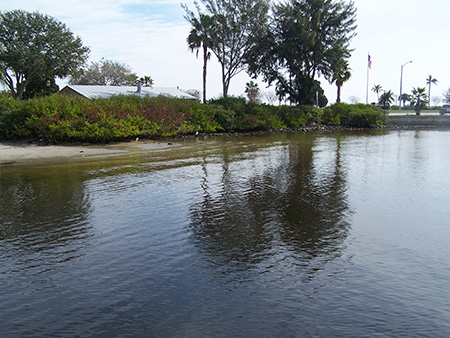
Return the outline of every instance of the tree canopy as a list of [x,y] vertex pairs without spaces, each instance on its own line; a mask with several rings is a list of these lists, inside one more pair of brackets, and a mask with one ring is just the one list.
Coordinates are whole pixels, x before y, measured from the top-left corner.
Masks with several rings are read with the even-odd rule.
[[379,105],[385,109],[388,109],[394,100],[395,96],[393,92],[390,90],[386,91],[384,91],[379,98]]
[[53,78],[57,77],[64,78],[72,73],[85,63],[89,54],[89,49],[84,47],[80,38],[74,36],[66,26],[52,17],[36,12],[31,13],[21,10],[15,10],[0,13],[0,62],[3,66],[2,71],[4,79],[14,98],[22,98],[25,89],[33,78],[46,76]]
[[380,95],[379,94],[383,92],[382,86],[379,84],[373,86],[372,91],[376,93],[377,94],[377,98],[378,100],[380,99]]
[[[206,19],[214,21],[208,23],[208,28],[207,32],[208,40],[208,46],[218,59],[222,69],[222,78],[223,96],[227,98],[230,83],[232,78],[247,68],[245,62],[247,55],[261,35],[264,27],[268,19],[269,4],[268,0],[201,0],[207,13]],[[195,29],[195,21],[186,6],[184,6],[188,14],[188,19]],[[200,13],[200,5],[195,1],[195,5]],[[200,14],[199,18],[201,19],[204,14]]]
[[291,102],[302,104],[311,104],[315,103],[317,92],[316,78],[322,76],[332,83],[336,68],[336,62],[349,59],[351,51],[349,47],[350,42],[355,34],[356,10],[352,1],[348,2],[327,0],[288,0],[290,1],[274,5],[271,23],[267,27],[265,36],[255,45],[247,60],[251,74],[255,76],[262,75],[265,81],[271,84],[275,83],[280,94],[286,95]]
[[[130,85],[134,85],[138,77],[128,65],[109,60],[101,59],[100,61],[91,63],[88,67],[81,69],[73,75],[70,80],[70,84],[85,85],[109,85],[113,86]],[[149,77],[151,81],[150,86],[154,83]]]

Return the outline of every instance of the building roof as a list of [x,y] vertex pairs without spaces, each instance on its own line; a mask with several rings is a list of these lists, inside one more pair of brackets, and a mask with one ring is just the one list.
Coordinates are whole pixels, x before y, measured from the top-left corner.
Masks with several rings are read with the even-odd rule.
[[100,98],[108,98],[112,96],[123,95],[136,95],[154,97],[162,95],[163,96],[175,98],[183,98],[191,100],[196,100],[198,99],[176,88],[164,87],[151,88],[142,86],[140,94],[137,91],[137,86],[115,86],[93,85],[68,85],[62,89],[61,89],[59,93],[72,95],[77,94],[89,99]]

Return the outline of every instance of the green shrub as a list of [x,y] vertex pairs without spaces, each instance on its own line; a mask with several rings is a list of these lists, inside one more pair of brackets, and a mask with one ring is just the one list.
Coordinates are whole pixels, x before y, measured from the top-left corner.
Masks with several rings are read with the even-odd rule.
[[280,118],[287,127],[299,127],[304,126],[308,124],[315,123],[320,123],[323,113],[321,109],[316,108],[309,106],[281,106],[279,107],[273,107],[272,109],[275,114]]
[[352,127],[359,127],[368,128],[383,125],[386,120],[381,108],[376,106],[371,105],[357,104],[351,105],[343,103],[338,103],[325,108],[322,119],[323,123],[331,125],[340,125]]
[[321,123],[360,127],[369,127],[381,125],[386,120],[379,107],[360,105],[336,104],[324,110],[305,106],[283,106],[279,107],[250,103],[240,96],[214,100],[209,104],[202,104],[196,101],[163,97],[116,96],[106,99],[89,100],[58,95],[21,101],[16,100],[7,95],[0,95],[0,138],[7,139],[40,138],[54,142],[80,140],[78,141],[102,142],[139,137],[161,137],[200,132],[269,130],[290,127],[299,127],[313,123]]
[[241,131],[260,130],[265,130],[286,128],[286,126],[283,122],[272,110],[270,106],[256,104],[252,102],[248,102],[242,97],[229,97],[212,100],[209,102],[213,106],[216,113],[215,118],[219,125],[226,131],[235,130]]
[[16,125],[20,123],[23,119],[15,115],[15,112],[20,101],[13,99],[11,95],[7,92],[1,92],[0,95],[0,138],[5,139],[9,138],[13,138],[13,130],[16,129]]

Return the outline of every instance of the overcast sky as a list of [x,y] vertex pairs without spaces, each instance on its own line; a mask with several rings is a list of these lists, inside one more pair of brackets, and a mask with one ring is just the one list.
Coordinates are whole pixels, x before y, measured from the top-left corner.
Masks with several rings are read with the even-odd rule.
[[[180,5],[181,1],[194,10],[193,0],[59,0],[19,0],[9,1],[3,0],[0,10],[22,9],[28,11],[38,11],[52,16],[61,21],[91,49],[90,61],[97,61],[103,58],[128,64],[138,76],[150,75],[158,87],[179,87],[183,89],[202,89],[202,60],[188,50],[186,40],[190,27],[183,17],[184,12]],[[410,93],[413,87],[425,87],[429,73],[440,81],[431,88],[431,96],[442,97],[442,93],[450,88],[450,46],[447,41],[450,37],[450,26],[449,22],[450,2],[442,0],[417,1],[413,0],[354,0],[357,11],[357,35],[350,44],[354,50],[350,62],[353,77],[342,87],[342,100],[348,102],[352,95],[365,104],[366,98],[368,52],[373,60],[369,78],[369,103],[376,100],[376,94],[370,90],[375,84],[380,84],[384,89],[399,93],[401,66],[409,61],[414,61],[404,67],[403,80],[403,92]],[[207,92],[208,98],[220,96],[222,90],[220,66],[214,56],[208,65]],[[244,72],[231,80],[230,95],[243,95],[248,77]],[[321,79],[330,104],[336,101],[336,87]],[[263,83],[258,81],[263,92],[269,91]]]

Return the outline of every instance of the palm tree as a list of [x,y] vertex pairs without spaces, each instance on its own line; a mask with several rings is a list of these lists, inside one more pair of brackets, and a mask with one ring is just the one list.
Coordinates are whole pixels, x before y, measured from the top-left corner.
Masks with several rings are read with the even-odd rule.
[[152,88],[154,84],[154,80],[149,76],[144,76],[139,79],[142,82],[143,86]]
[[428,78],[426,80],[427,85],[429,86],[428,91],[428,101],[429,105],[431,101],[430,98],[431,86],[432,84],[436,84],[438,81],[437,79],[432,77],[432,75],[428,75]]
[[412,93],[412,102],[414,102],[416,115],[420,115],[421,110],[424,108],[428,101],[427,100],[427,96],[425,87],[422,88],[418,87],[417,88],[413,88]]
[[403,109],[405,106],[405,102],[411,102],[412,100],[412,99],[411,95],[404,93],[399,97],[399,101],[402,102],[403,102]]
[[349,67],[348,61],[344,59],[339,59],[339,61],[334,65],[332,81],[333,83],[334,81],[337,87],[337,98],[336,102],[339,103],[341,102],[341,88],[345,82],[349,80],[351,76],[351,70]]
[[192,52],[196,51],[196,56],[198,57],[199,50],[203,48],[203,102],[206,103],[206,84],[207,66],[207,62],[210,58],[211,54],[209,51],[212,45],[212,32],[215,22],[213,17],[205,14],[199,13],[199,18],[195,17],[191,11],[189,15],[186,19],[191,23],[192,27],[189,35],[187,39],[188,47]]
[[372,91],[376,93],[377,94],[377,98],[378,102],[380,100],[379,93],[383,92],[382,91],[382,86],[378,84],[379,85],[374,85],[374,88],[373,86]]
[[382,95],[380,96],[379,101],[379,105],[385,109],[388,109],[394,99],[394,93],[390,90],[388,91],[384,91]]
[[254,102],[257,103],[260,90],[257,83],[250,81],[251,82],[247,82],[246,85],[245,93],[247,93],[248,98],[250,102]]

